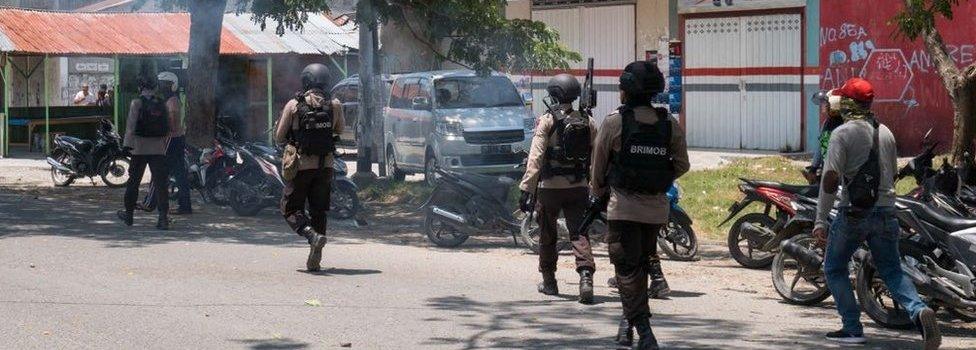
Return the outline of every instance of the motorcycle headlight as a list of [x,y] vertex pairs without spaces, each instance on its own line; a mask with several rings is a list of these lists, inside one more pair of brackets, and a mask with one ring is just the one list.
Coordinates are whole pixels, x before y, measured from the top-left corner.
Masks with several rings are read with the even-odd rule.
[[448,136],[457,136],[463,134],[463,126],[460,121],[454,120],[444,120],[436,123],[435,130],[437,133]]

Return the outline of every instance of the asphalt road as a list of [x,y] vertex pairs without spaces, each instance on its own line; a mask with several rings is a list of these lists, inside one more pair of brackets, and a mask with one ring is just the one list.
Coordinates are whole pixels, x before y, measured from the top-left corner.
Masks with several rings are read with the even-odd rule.
[[[33,186],[2,187],[14,183],[0,181],[0,348],[21,349],[86,348],[164,349],[181,348],[284,349],[323,348],[396,349],[609,349],[621,309],[614,291],[605,285],[611,270],[603,244],[597,244],[596,306],[575,303],[576,281],[571,255],[560,258],[560,298],[536,294],[536,258],[504,237],[473,239],[458,249],[432,248],[420,234],[420,217],[403,207],[371,203],[367,226],[357,227],[350,222],[331,223],[332,237],[325,249],[324,272],[312,274],[303,271],[307,247],[270,208],[254,218],[237,218],[228,209],[200,206],[192,217],[177,217],[170,232],[155,231],[153,217],[138,215],[135,227],[125,228],[113,218],[122,192],[83,184],[68,188]],[[827,349],[821,335],[840,326],[830,300],[817,307],[784,305],[772,289],[768,271],[741,269],[723,254],[724,246],[705,246],[705,259],[694,263],[664,262],[674,294],[670,300],[652,301],[654,329],[665,349]],[[865,316],[869,344],[861,349],[919,349],[916,332],[879,329]],[[976,349],[976,327],[943,317],[946,349]]]

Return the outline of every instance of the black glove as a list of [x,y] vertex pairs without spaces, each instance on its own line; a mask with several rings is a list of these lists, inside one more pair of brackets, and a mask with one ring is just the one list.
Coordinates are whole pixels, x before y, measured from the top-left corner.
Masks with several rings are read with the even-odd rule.
[[534,204],[532,199],[532,195],[527,191],[522,190],[519,201],[519,207],[522,212],[527,213],[531,212],[534,208]]

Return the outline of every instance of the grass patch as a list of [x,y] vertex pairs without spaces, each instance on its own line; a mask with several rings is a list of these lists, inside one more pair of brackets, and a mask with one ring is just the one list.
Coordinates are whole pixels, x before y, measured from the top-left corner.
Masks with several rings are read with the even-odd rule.
[[[794,184],[806,184],[801,173],[802,167],[783,157],[766,157],[753,159],[736,159],[723,168],[688,172],[678,180],[683,192],[680,204],[693,219],[696,232],[700,238],[725,241],[729,224],[720,227],[716,227],[728,214],[728,209],[732,203],[741,199],[742,195],[738,188],[739,178],[759,179]],[[756,203],[747,208],[743,213],[760,211],[762,207]]]
[[386,204],[414,204],[418,205],[428,198],[432,190],[421,182],[397,182],[386,180],[378,180],[367,186],[360,189],[358,193],[362,201],[375,202]]

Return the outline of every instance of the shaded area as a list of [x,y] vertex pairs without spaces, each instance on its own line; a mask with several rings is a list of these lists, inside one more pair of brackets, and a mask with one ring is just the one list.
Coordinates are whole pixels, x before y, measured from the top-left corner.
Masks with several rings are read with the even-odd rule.
[[251,349],[258,350],[274,350],[297,349],[302,349],[309,348],[311,344],[297,341],[287,338],[274,338],[272,339],[231,339],[231,341],[241,344]]

